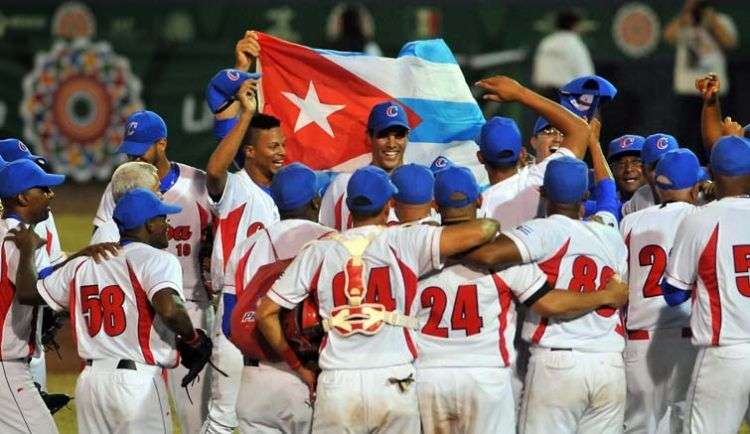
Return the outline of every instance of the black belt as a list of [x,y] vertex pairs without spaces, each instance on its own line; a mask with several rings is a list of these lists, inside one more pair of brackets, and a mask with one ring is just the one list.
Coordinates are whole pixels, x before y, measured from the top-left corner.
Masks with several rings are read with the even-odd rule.
[[243,356],[243,360],[244,366],[254,367],[258,367],[259,366],[259,362],[257,359],[253,359],[246,356]]
[[563,348],[553,347],[548,350],[552,351],[572,351],[572,348]]
[[[116,367],[116,369],[118,369],[137,370],[135,361],[124,359],[120,359]],[[92,366],[93,362],[93,360],[91,359],[87,359],[85,363],[88,366]]]

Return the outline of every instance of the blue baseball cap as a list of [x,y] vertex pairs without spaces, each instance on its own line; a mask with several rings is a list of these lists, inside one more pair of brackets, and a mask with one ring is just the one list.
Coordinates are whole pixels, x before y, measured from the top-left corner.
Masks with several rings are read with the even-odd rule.
[[551,125],[547,119],[541,116],[536,119],[533,129],[533,134],[536,135]]
[[583,161],[570,157],[566,157],[557,158],[549,162],[544,177],[543,185],[546,198],[555,203],[571,204],[581,202],[585,193],[588,189],[588,168]]
[[40,162],[45,165],[47,163],[46,159],[40,156],[32,154],[26,145],[21,140],[13,138],[0,140],[0,158],[7,162],[15,161],[21,159],[27,159],[38,163]]
[[369,115],[367,127],[373,136],[388,128],[395,126],[399,126],[410,130],[406,111],[403,106],[394,101],[387,101],[376,105],[372,108]]
[[518,160],[522,145],[521,134],[514,120],[509,118],[496,116],[492,118],[483,125],[481,129],[478,141],[480,150],[485,161],[491,165],[505,165],[514,163]]
[[710,159],[710,163],[713,173],[726,176],[738,176],[750,174],[750,140],[736,136],[724,136],[717,140],[712,149]]
[[276,205],[280,211],[287,211],[299,208],[307,204],[318,195],[317,180],[316,174],[306,165],[299,163],[292,163],[281,168],[273,177],[271,185],[271,195]]
[[440,170],[453,166],[455,164],[451,160],[444,156],[439,156],[434,159],[430,166],[430,170],[434,173]]
[[125,139],[116,152],[129,155],[140,156],[144,154],[156,141],[167,137],[167,128],[165,122],[159,115],[151,111],[144,110],[135,112],[129,116],[126,122],[125,133]]
[[128,230],[136,228],[144,224],[150,220],[158,216],[180,213],[182,208],[179,206],[162,202],[154,192],[140,188],[135,188],[124,194],[116,203],[113,213],[113,218],[120,229]]
[[607,157],[609,161],[624,155],[634,155],[641,156],[643,145],[645,141],[644,136],[627,134],[619,137],[612,140],[608,145]]
[[375,212],[383,208],[387,203],[398,191],[397,187],[392,183],[387,173],[382,169],[375,166],[369,165],[356,170],[352,175],[347,184],[347,196],[346,203],[351,212],[370,213]]
[[407,204],[425,204],[433,201],[434,177],[433,172],[425,166],[413,163],[400,166],[391,172],[391,180],[398,190],[398,193],[393,196],[399,202]]
[[564,94],[581,95],[585,94],[598,96],[600,97],[599,102],[606,102],[615,98],[618,89],[610,82],[604,78],[597,75],[588,75],[575,78],[560,88],[560,93]]
[[700,183],[711,180],[711,176],[709,171],[706,166],[702,166],[699,168],[698,181]]
[[663,155],[672,150],[678,149],[679,145],[676,139],[670,135],[661,133],[657,133],[646,137],[642,150],[641,155],[644,164],[656,164]]
[[14,161],[5,163],[0,168],[0,197],[5,198],[13,197],[31,188],[38,187],[49,187],[56,186],[64,182],[66,176],[46,173],[41,167],[32,160],[24,159]]
[[473,174],[468,168],[459,166],[453,166],[440,171],[435,174],[435,200],[439,207],[448,208],[462,208],[476,201],[480,194],[480,190],[477,182]]
[[660,189],[667,190],[679,190],[693,187],[699,180],[700,165],[697,158],[693,152],[687,149],[675,149],[664,154],[656,165],[655,172],[655,178],[656,184]]
[[218,113],[224,110],[235,100],[237,91],[244,82],[249,79],[256,80],[260,78],[262,74],[256,73],[250,73],[235,69],[223,69],[213,76],[206,89],[206,99],[212,112]]

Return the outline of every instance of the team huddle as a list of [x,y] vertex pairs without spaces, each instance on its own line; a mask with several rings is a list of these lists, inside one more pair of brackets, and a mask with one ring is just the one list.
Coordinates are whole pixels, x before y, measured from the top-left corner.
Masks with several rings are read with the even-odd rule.
[[99,203],[91,245],[67,257],[61,250],[49,204],[64,177],[54,173],[18,139],[0,140],[0,320],[0,360],[5,380],[0,387],[0,432],[58,433],[55,423],[35,383],[45,392],[41,316],[68,315],[82,365],[75,392],[79,433],[172,433],[170,396],[183,433],[371,433],[737,433],[746,415],[750,393],[750,284],[750,143],[738,123],[720,117],[718,77],[709,75],[695,83],[703,95],[703,145],[711,156],[707,169],[669,134],[625,135],[608,143],[606,157],[599,140],[602,123],[596,105],[614,97],[614,86],[599,76],[583,76],[561,90],[560,104],[543,97],[508,77],[496,76],[476,82],[489,100],[520,104],[538,114],[528,152],[515,121],[501,117],[489,118],[479,133],[477,158],[488,174],[489,186],[480,186],[472,171],[440,156],[429,166],[403,163],[410,132],[406,109],[394,100],[373,105],[366,124],[372,163],[351,173],[316,172],[301,163],[287,163],[280,120],[258,111],[256,97],[259,75],[248,73],[260,49],[256,33],[249,32],[236,44],[236,68],[217,72],[206,90],[219,142],[204,171],[167,159],[167,125],[157,113],[139,110],[128,118],[120,151],[130,160],[116,169]]

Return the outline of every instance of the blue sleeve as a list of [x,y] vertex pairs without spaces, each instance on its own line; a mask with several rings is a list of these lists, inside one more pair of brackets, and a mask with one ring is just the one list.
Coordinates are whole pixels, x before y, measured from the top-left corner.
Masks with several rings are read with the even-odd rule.
[[37,273],[38,279],[43,279],[50,275],[55,270],[54,266],[50,266],[45,268],[38,271]]
[[666,280],[662,280],[661,285],[663,296],[668,305],[673,307],[678,305],[690,299],[692,291],[688,290],[683,290],[675,287],[667,283]]
[[594,200],[587,200],[584,204],[584,208],[585,212],[584,215],[584,219],[588,218],[589,216],[594,215],[597,211],[596,201]]
[[231,316],[234,308],[236,304],[236,296],[233,294],[223,293],[223,306],[222,329],[226,337],[230,337],[231,333]]
[[214,135],[217,140],[222,140],[228,133],[237,123],[239,118],[235,116],[234,118],[219,120],[214,119],[214,124],[213,129]]
[[596,202],[596,212],[606,211],[612,214],[619,221],[621,218],[621,208],[622,206],[617,196],[615,180],[608,178],[602,180],[597,183],[594,189],[594,195]]

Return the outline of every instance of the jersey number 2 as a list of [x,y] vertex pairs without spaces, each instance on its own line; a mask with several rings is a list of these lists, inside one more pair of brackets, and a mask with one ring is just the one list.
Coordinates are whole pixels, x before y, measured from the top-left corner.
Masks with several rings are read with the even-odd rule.
[[[483,325],[483,319],[479,313],[477,290],[477,285],[460,285],[457,290],[451,317],[451,330],[464,330],[466,337],[479,333]],[[447,306],[447,296],[444,290],[438,287],[433,286],[424,289],[421,295],[421,308],[431,308],[428,319],[422,330],[424,334],[448,339],[449,329],[440,325]]]
[[662,295],[660,284],[661,280],[666,268],[667,262],[667,254],[661,246],[655,244],[651,244],[642,248],[638,257],[640,267],[651,266],[643,288],[643,297],[648,298]]
[[102,328],[107,335],[111,337],[117,336],[123,333],[126,327],[126,319],[123,304],[125,300],[125,296],[121,288],[117,285],[106,286],[100,291],[98,285],[86,285],[80,287],[82,313],[87,322],[87,326],[90,337],[96,336]]

